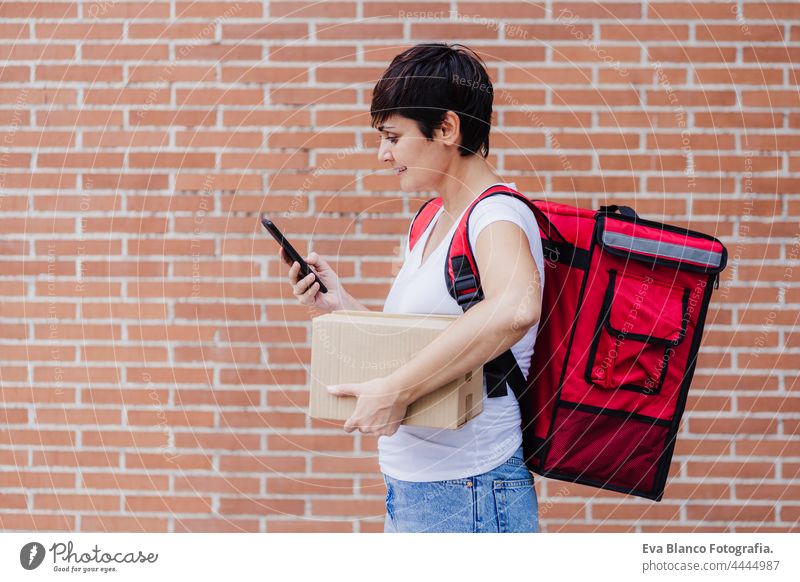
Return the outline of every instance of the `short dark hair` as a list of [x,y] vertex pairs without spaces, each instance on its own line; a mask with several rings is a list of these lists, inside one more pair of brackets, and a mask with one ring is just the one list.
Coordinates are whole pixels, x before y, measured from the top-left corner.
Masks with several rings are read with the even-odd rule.
[[469,156],[479,152],[485,159],[489,153],[489,133],[491,128],[493,88],[482,59],[472,50],[462,44],[432,43],[422,43],[408,49],[395,57],[374,88],[371,105],[372,127],[379,127],[394,113],[415,121],[421,132],[428,140],[432,139],[434,130],[440,126],[448,109],[454,111],[459,116],[462,139],[458,149],[461,156]]

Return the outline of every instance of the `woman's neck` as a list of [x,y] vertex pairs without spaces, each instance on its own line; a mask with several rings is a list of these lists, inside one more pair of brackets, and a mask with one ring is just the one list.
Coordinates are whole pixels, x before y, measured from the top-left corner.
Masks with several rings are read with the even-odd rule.
[[464,210],[479,194],[492,185],[503,181],[491,168],[483,157],[471,156],[466,158],[457,158],[445,174],[437,192],[443,199],[444,212],[454,219],[461,214]]

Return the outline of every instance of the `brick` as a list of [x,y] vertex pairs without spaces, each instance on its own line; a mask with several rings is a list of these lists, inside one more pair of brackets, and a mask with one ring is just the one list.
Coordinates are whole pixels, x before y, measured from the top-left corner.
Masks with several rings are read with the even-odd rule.
[[98,83],[110,83],[122,81],[122,67],[109,65],[73,65],[57,67],[46,65],[38,65],[35,70],[34,76],[37,81],[79,82]]
[[687,518],[692,521],[711,522],[719,521],[728,522],[757,522],[761,523],[775,519],[776,511],[772,502],[767,505],[757,505],[753,503],[743,504],[730,504],[716,503],[712,505],[699,504],[687,506]]
[[77,409],[62,408],[58,409],[36,409],[36,422],[44,424],[87,425],[100,425],[105,424],[118,425],[121,421],[121,416],[120,411],[114,410],[92,409]]
[[36,61],[47,60],[72,61],[75,57],[75,47],[68,45],[52,43],[48,43],[44,45],[38,44],[29,44],[20,42],[9,45],[0,46],[0,58],[8,60],[27,60]]
[[[169,435],[164,431],[120,431],[108,430],[100,431],[84,430],[82,433],[82,441],[85,446],[93,447],[124,448],[156,448],[167,447],[169,444]],[[108,411],[118,413],[118,411]]]
[[685,499],[690,500],[709,499],[726,501],[731,499],[732,493],[731,485],[701,482],[693,483],[686,483],[674,480],[666,484],[664,496],[670,499]]
[[300,472],[305,470],[306,460],[301,456],[268,455],[250,456],[227,456],[223,455],[220,459],[220,466],[223,471],[250,473],[289,472]]
[[744,27],[737,24],[735,25],[698,25],[696,29],[696,38],[698,41],[705,42],[713,41],[718,42],[729,42],[733,41],[746,42],[779,42],[784,40],[782,26],[774,25],[755,25]]
[[344,46],[339,44],[328,46],[310,46],[295,42],[290,45],[274,45],[269,48],[269,53],[268,57],[270,62],[308,62],[319,61],[327,63],[333,62],[354,61],[356,57],[356,50],[355,46]]
[[[302,23],[274,21],[255,24],[225,24],[222,28],[222,39],[244,39],[248,40],[257,39],[263,39],[267,40],[280,39],[305,38],[309,36],[309,29],[307,23]],[[317,34],[320,39],[325,37],[320,35],[321,29]]]
[[673,47],[650,46],[646,48],[648,61],[652,62],[675,63],[733,63],[736,59],[736,47],[731,47],[720,46],[714,47],[702,47],[682,46],[677,49]]
[[279,429],[280,428],[295,428],[305,426],[305,413],[259,412],[230,412],[224,411],[220,413],[220,425],[224,427],[258,427]]
[[760,2],[756,3],[749,3],[744,6],[744,17],[747,19],[752,19],[756,20],[761,19],[773,21],[785,19],[790,20],[795,20],[800,19],[800,11],[795,3],[791,2]]
[[128,30],[128,38],[133,39],[190,39],[215,38],[216,25],[211,23],[202,23],[177,22],[166,25],[150,23],[134,24],[129,25]]
[[340,479],[297,477],[288,478],[274,477],[268,477],[266,481],[266,490],[268,494],[287,495],[352,495],[354,485],[352,479]]
[[663,503],[656,505],[651,505],[629,504],[624,505],[599,503],[592,503],[592,518],[602,520],[629,520],[633,519],[640,520],[674,520],[679,517],[681,506],[673,503]]
[[109,3],[104,0],[99,0],[87,3],[84,8],[84,17],[92,20],[97,19],[107,20],[110,19],[127,19],[134,20],[139,19],[168,18],[170,14],[170,7],[168,2],[131,2]]
[[175,2],[175,9],[176,15],[180,18],[213,18],[217,17],[226,19],[233,18],[251,19],[252,18],[257,19],[263,16],[263,8],[261,3],[255,2],[241,2],[232,6],[213,2]]
[[353,525],[350,520],[343,520],[339,519],[331,520],[314,520],[310,519],[294,520],[273,518],[267,517],[267,531],[271,533],[348,533],[353,532]]
[[220,502],[219,513],[223,515],[303,515],[305,502],[300,499],[248,498],[240,496],[235,498],[231,498],[221,497]]
[[742,479],[770,479],[774,477],[775,473],[775,463],[751,461],[742,462],[740,461],[733,462],[729,461],[717,461],[710,463],[689,461],[687,464],[687,473],[689,477],[706,478],[706,477],[719,478]]
[[75,486],[75,473],[45,468],[41,472],[25,471],[20,470],[0,473],[0,485],[6,489],[41,489],[50,490],[56,488],[70,488]]
[[734,20],[737,14],[735,2],[722,2],[718,3],[706,2],[649,2],[646,16],[650,19],[658,20],[662,19],[667,20],[679,19],[684,20],[711,20],[715,19]]
[[253,519],[204,519],[176,518],[174,528],[175,533],[208,533],[229,532],[234,533],[249,532],[256,533],[260,531],[258,521]]
[[6,531],[74,531],[75,527],[75,517],[55,514],[30,514],[0,513],[0,528]]
[[33,503],[34,509],[47,510],[70,511],[85,511],[89,512],[118,510],[120,506],[120,500],[119,496],[103,495],[48,494],[35,494]]
[[761,64],[776,63],[797,63],[800,53],[796,48],[754,46],[745,46],[743,49],[743,60],[747,63],[757,63]]
[[692,72],[696,80],[703,84],[753,85],[783,85],[783,76],[782,71],[776,69],[760,68],[743,68],[708,68],[696,69]]
[[0,494],[0,509],[9,509],[28,510],[28,505],[26,496],[21,494]]
[[82,46],[82,56],[85,61],[130,61],[134,62],[149,61],[163,61],[169,59],[169,48],[166,43],[158,44],[144,44],[146,45],[118,42],[111,44],[98,44],[84,43]]
[[347,500],[321,499],[311,501],[313,515],[325,516],[357,516],[361,517],[380,516],[382,517],[385,513],[385,505],[383,500],[378,499],[374,500],[367,499]]
[[610,25],[602,24],[600,27],[600,39],[605,40],[614,41],[643,42],[666,41],[684,41],[688,40],[689,34],[689,27],[685,25],[672,24],[668,25],[655,24],[635,25]]
[[211,65],[174,65],[169,67],[153,65],[130,66],[128,70],[128,82],[133,83],[156,82],[212,82],[217,80],[215,67]]
[[41,446],[69,446],[74,445],[74,435],[71,431],[55,430],[46,430],[42,429],[34,430],[14,429],[0,433],[0,444],[20,446],[26,445]]
[[178,426],[209,427],[214,426],[214,412],[189,411],[185,410],[176,411],[172,410],[128,410],[127,415],[128,423],[133,426],[156,426],[160,425],[169,426]]
[[800,486],[787,483],[764,483],[763,481],[757,484],[742,483],[737,485],[736,490],[736,495],[738,499],[747,500],[770,500],[793,501],[800,500]]
[[29,38],[30,34],[30,26],[22,22],[19,21],[15,22],[7,22],[0,25],[0,38],[18,39],[25,38]]
[[181,433],[176,434],[175,439],[175,445],[180,448],[194,448],[202,450],[259,450],[261,447],[261,438],[259,434],[219,433],[196,433],[193,428],[190,428],[191,432],[187,434]]
[[693,416],[689,418],[689,431],[694,434],[740,434],[744,435],[751,434],[755,435],[768,434],[777,434],[778,423],[776,419],[738,418],[696,418]]
[[179,61],[198,62],[221,61],[223,62],[231,60],[237,61],[254,60],[259,60],[262,53],[262,48],[256,44],[232,43],[227,43],[223,45],[218,43],[200,44],[183,44],[176,45],[176,56]]
[[5,2],[0,9],[0,17],[5,19],[26,18],[77,18],[77,4],[62,2],[38,2],[34,3],[16,2]]
[[206,110],[198,110],[194,108],[190,110],[174,110],[154,108],[144,108],[140,109],[132,108],[128,116],[129,123],[133,126],[153,126],[158,127],[164,125],[187,126],[212,126],[216,123],[217,115],[217,111],[213,108]]
[[141,474],[116,472],[108,472],[96,473],[89,471],[82,471],[81,476],[82,486],[86,489],[132,491],[166,491],[169,486],[169,477],[162,475],[154,475],[150,473]]
[[[745,106],[760,107],[787,107],[796,108],[800,102],[800,97],[798,97],[797,92],[792,90],[786,91],[771,90],[769,91],[743,91],[742,97],[742,101]],[[797,57],[800,59],[800,52]]]
[[348,89],[343,89],[335,91],[331,91],[328,89],[292,89],[285,88],[281,89],[271,89],[269,92],[269,102],[278,105],[299,105],[307,103],[322,104],[347,103],[351,103],[356,100],[355,92]]
[[211,500],[206,498],[191,496],[144,496],[126,495],[125,500],[125,510],[134,513],[142,512],[144,513],[159,512],[173,514],[200,513],[206,513],[210,511],[211,505]]
[[68,451],[48,450],[46,451],[34,451],[33,458],[33,465],[40,465],[52,467],[111,467],[118,466],[120,457],[119,453],[115,451],[97,452],[84,452],[72,450]]
[[[123,24],[116,24],[104,23],[100,25],[96,24],[76,24],[60,23],[56,24],[44,23],[37,23],[36,30],[36,38],[52,40],[58,39],[89,40],[94,40],[101,39],[108,40],[121,38],[123,34]],[[46,18],[54,18],[52,14]]]
[[793,457],[800,456],[800,443],[794,441],[766,439],[760,439],[754,440],[741,438],[736,440],[736,450],[737,454],[749,457],[771,457],[784,456]]
[[[57,355],[65,360],[74,359],[76,351],[75,347],[60,346],[56,352],[46,346],[4,346],[3,351],[6,360],[17,360],[21,361],[26,360],[32,361],[39,360],[53,360],[53,354]],[[69,309],[62,309],[62,314],[75,313],[74,305],[65,305],[64,307]],[[6,315],[10,315],[10,311],[4,311]]]
[[260,489],[259,478],[241,477],[181,477],[176,479],[175,486],[175,491],[190,491],[194,493],[216,493],[239,494],[258,494]]
[[[75,390],[62,388],[54,390],[47,388],[8,388],[4,387],[2,395],[2,402],[7,403],[73,403],[75,400]],[[12,381],[23,381],[27,378],[27,374],[22,374],[16,377],[4,370],[1,377],[7,382]]]
[[176,404],[184,406],[199,405],[232,406],[257,406],[260,401],[260,393],[257,391],[247,391],[237,390],[233,391],[211,390],[187,390],[178,390],[175,395]]
[[279,392],[271,391],[267,393],[267,402],[268,406],[278,406],[305,409],[309,406],[309,395],[308,390],[292,391]]
[[87,515],[82,517],[81,524],[81,531],[88,532],[127,532],[131,533],[140,532],[154,533],[159,532],[165,533],[167,530],[168,522],[167,518],[144,517],[140,516],[102,515]]

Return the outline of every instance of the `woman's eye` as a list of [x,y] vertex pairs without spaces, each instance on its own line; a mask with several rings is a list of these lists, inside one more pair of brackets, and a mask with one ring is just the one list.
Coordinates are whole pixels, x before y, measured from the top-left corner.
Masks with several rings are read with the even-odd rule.
[[398,139],[397,137],[389,136],[387,136],[386,139],[392,143],[397,143]]

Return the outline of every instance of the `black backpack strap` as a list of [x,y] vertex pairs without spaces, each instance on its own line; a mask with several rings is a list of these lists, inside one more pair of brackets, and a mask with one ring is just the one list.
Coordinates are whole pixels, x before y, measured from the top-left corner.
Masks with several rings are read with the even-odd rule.
[[609,205],[606,206],[600,206],[598,212],[603,213],[615,213],[618,211],[623,216],[635,219],[640,218],[633,208],[627,206]]
[[523,394],[527,386],[526,379],[518,365],[517,361],[510,348],[503,353],[484,365],[484,373],[487,383],[487,397],[498,397],[507,395],[507,384],[509,384],[513,390],[516,398]]

